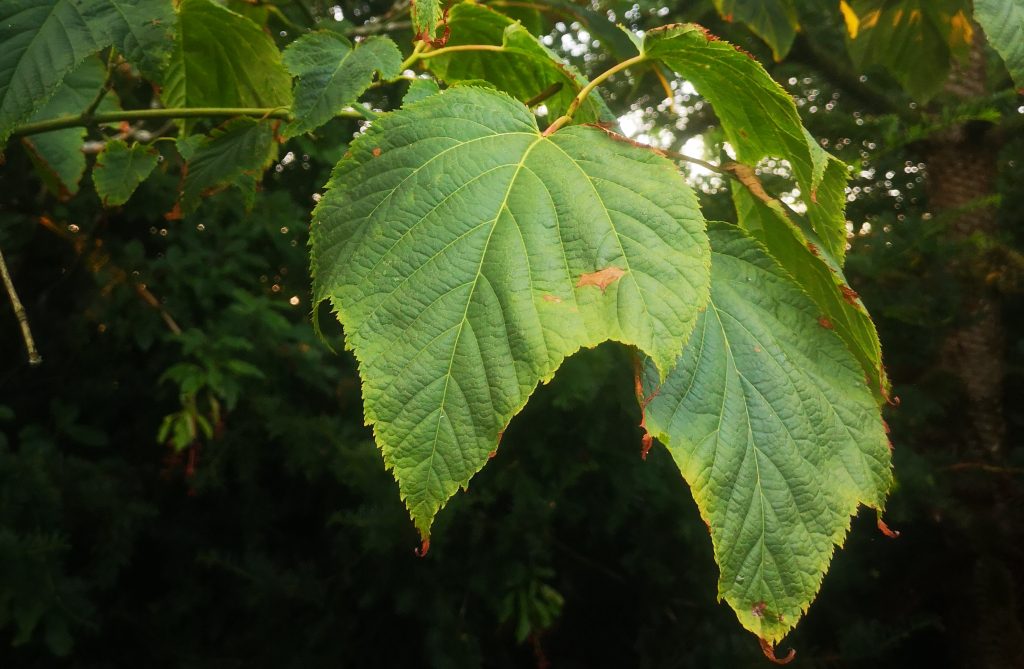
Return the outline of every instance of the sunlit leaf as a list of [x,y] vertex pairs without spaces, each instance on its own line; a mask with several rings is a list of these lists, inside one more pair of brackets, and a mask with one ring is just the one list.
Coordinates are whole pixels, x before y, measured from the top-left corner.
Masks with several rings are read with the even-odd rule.
[[711,299],[673,372],[663,384],[650,366],[645,381],[645,393],[654,396],[646,408],[647,429],[665,444],[689,485],[711,535],[716,560],[720,566],[719,596],[731,606],[743,626],[768,642],[778,641],[795,625],[817,593],[835,548],[843,543],[852,516],[861,504],[881,509],[892,482],[889,447],[879,410],[863,382],[860,367],[836,334],[819,323],[820,309],[759,245],[735,228],[716,223],[709,232],[712,244]]
[[609,339],[636,345],[664,372],[673,364],[706,300],[708,248],[696,199],[670,161],[591,127],[571,126],[544,137],[527,107],[498,92],[459,86],[382,117],[350,146],[351,154],[336,167],[327,192],[316,209],[312,233],[314,302],[330,301],[345,329],[347,342],[360,362],[365,413],[417,527],[425,537],[439,508],[485,464],[509,421],[520,411],[538,384],[550,380],[566,356]]
[[990,44],[1002,57],[1017,87],[1024,91],[1024,0],[974,0],[974,17],[983,28]]

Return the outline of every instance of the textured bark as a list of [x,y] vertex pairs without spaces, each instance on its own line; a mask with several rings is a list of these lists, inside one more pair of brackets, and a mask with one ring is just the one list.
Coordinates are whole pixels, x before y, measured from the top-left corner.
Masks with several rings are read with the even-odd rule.
[[[994,457],[1001,455],[1006,428],[1003,410],[1004,336],[998,294],[984,283],[984,269],[966,259],[960,259],[952,269],[967,282],[968,294],[962,306],[962,324],[950,335],[945,347],[946,362],[961,380],[967,401],[966,412],[972,450]],[[996,208],[986,200],[997,193],[998,147],[989,123],[972,122],[958,125],[933,136],[928,143],[926,159],[929,182],[929,200],[931,210],[945,219],[955,239],[962,241],[977,233],[992,235],[996,227]],[[983,39],[979,30],[968,62],[954,65],[945,92],[961,101],[986,95],[986,83]]]

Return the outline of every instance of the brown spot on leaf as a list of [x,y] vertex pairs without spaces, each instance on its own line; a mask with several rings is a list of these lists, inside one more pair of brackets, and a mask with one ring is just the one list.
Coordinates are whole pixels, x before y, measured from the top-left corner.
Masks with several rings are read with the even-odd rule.
[[588,286],[595,286],[600,288],[604,293],[607,287],[622,277],[626,272],[618,267],[611,266],[604,269],[591,273],[583,274],[576,285],[577,289]]
[[767,606],[766,602],[761,601],[754,604],[751,611],[753,616],[760,618],[764,616]]
[[554,295],[544,294],[542,299],[547,302],[554,303],[561,303],[562,299]]
[[821,316],[818,320],[819,325],[824,328],[830,330],[834,330],[834,326],[832,322],[825,316]]
[[176,202],[170,211],[164,214],[164,219],[168,221],[182,220],[182,213],[180,203]]
[[738,129],[738,132],[741,137],[745,139],[749,138],[749,134],[743,129],[742,128]]
[[789,653],[783,658],[777,657],[773,645],[767,640],[761,637],[759,640],[762,651],[768,660],[775,664],[782,665],[786,665],[793,661],[796,654],[795,649],[790,649]]
[[820,251],[818,247],[812,242],[807,242],[807,247],[810,252],[814,255],[820,257]]
[[382,149],[379,147],[375,147],[372,151],[372,155],[375,157],[379,157],[382,153]]
[[755,345],[753,350],[754,350],[755,353],[759,353],[763,350],[762,349],[759,345]]
[[841,284],[840,287],[844,300],[845,300],[852,305],[857,306],[857,301],[859,298],[859,294],[851,288],[845,284]]

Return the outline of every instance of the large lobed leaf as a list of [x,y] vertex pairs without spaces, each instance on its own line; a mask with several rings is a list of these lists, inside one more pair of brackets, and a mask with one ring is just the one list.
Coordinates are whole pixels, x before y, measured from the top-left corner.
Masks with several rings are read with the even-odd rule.
[[173,23],[169,0],[4,0],[0,5],[0,108],[0,147],[4,144],[14,126],[26,120],[54,94],[65,76],[88,56],[110,45],[115,45],[130,59],[150,70],[158,64],[165,49],[167,33]]
[[429,97],[380,119],[351,145],[351,154],[340,162],[315,213],[311,237],[315,303],[330,301],[346,331],[346,340],[360,362],[365,413],[419,531],[426,537],[438,509],[486,463],[502,432],[539,383],[549,380],[567,355],[610,339],[638,346],[665,373],[679,354],[707,297],[709,249],[696,199],[670,161],[591,127],[573,126],[544,137],[529,109],[499,92],[460,86]]
[[[451,31],[448,46],[473,45],[503,46],[502,51],[458,51],[428,59],[429,68],[440,78],[450,84],[464,81],[483,80],[524,102],[540,96],[553,87],[560,87],[558,91],[543,100],[552,119],[564,114],[575,96],[587,82],[575,69],[565,63],[518,22],[485,6],[465,3],[455,5],[451,10],[448,24]],[[586,99],[575,116],[581,122],[610,121],[616,120],[596,92]]]
[[284,65],[296,78],[292,113],[296,119],[287,126],[286,133],[291,136],[314,130],[332,118],[339,110],[355,101],[372,83],[374,72],[378,72],[383,79],[390,79],[399,76],[402,57],[395,43],[387,37],[371,37],[355,47],[343,36],[329,31],[319,31],[301,37],[287,47],[283,56]]
[[735,150],[738,161],[752,167],[767,156],[789,160],[815,230],[829,248],[841,259],[845,246],[845,219],[842,215],[843,196],[846,179],[845,166],[817,145],[803,127],[792,99],[752,56],[715,37],[698,25],[684,24],[648,31],[643,43],[644,54],[648,59],[659,60],[690,82],[701,95],[710,102],[721,122],[726,138]]
[[288,107],[291,103],[291,78],[282,65],[280,53],[271,38],[252,21],[210,0],[181,0],[178,6],[178,32],[163,84],[162,98],[166,107]]
[[815,597],[835,547],[842,544],[852,515],[861,503],[881,509],[891,484],[890,453],[879,410],[864,383],[858,364],[835,333],[819,324],[819,308],[758,244],[731,225],[715,224],[708,230],[712,246],[711,299],[675,368],[661,385],[656,370],[649,366],[644,390],[654,397],[646,407],[647,428],[666,446],[689,485],[709,529],[720,570],[719,596],[727,601],[745,627],[768,642],[778,641],[793,627]]
[[1024,0],[974,0],[974,16],[985,32],[989,42],[1003,59],[1018,89],[1024,91]]

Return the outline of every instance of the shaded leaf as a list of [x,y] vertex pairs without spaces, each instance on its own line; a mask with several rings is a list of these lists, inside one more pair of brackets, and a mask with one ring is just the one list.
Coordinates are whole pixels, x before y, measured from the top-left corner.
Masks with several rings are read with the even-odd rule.
[[[696,199],[670,161],[591,127],[571,126],[543,138],[533,114],[523,105],[498,92],[460,86],[429,97],[405,109],[383,116],[352,143],[350,156],[340,162],[315,213],[311,237],[315,303],[329,300],[346,330],[346,341],[360,362],[365,414],[419,531],[427,537],[434,515],[487,461],[502,432],[539,383],[550,380],[566,356],[609,339],[632,344],[647,352],[663,372],[674,362],[706,300],[708,248]],[[581,277],[613,266],[623,274],[611,286],[579,285]]]
[[[181,209],[186,215],[196,209],[205,193],[231,185],[237,185],[250,194],[254,191],[260,176],[276,155],[276,144],[274,140],[273,122],[246,118],[236,118],[215,129],[197,146],[188,162],[181,195]],[[184,152],[188,152],[193,147],[187,147]]]
[[1024,90],[1024,0],[974,0],[974,17],[983,28],[990,44],[1002,57],[1018,89]]
[[770,47],[776,60],[780,60],[787,55],[794,41],[799,24],[796,9],[791,0],[714,0],[715,7],[726,20],[744,23]]
[[[653,435],[665,444],[688,484],[710,529],[715,556],[720,568],[719,595],[732,607],[743,626],[768,642],[779,641],[796,623],[818,592],[835,547],[843,543],[851,518],[861,503],[881,510],[892,481],[889,449],[879,410],[862,381],[860,367],[835,333],[819,324],[819,309],[759,245],[735,228],[718,223],[709,230],[712,246],[711,299],[677,365],[646,408],[646,424]],[[656,370],[648,366],[644,391],[651,395],[659,387]]]
[[158,55],[168,27],[158,21],[168,13],[168,0],[6,0],[0,4],[0,81],[0,147],[5,142],[14,126],[25,121],[53,95],[66,75],[88,56],[107,46],[115,45],[130,58],[141,58],[140,64],[151,62],[142,56],[146,52]]
[[947,79],[952,59],[964,56],[973,39],[968,0],[841,0],[841,7],[848,34],[849,54],[859,70],[875,65],[890,75],[913,97],[925,103],[941,90]]
[[291,78],[282,66],[280,53],[271,38],[251,21],[209,0],[182,0],[178,6],[178,30],[173,52],[163,82],[162,99],[166,107],[288,107],[291,103]]
[[[86,132],[84,127],[76,127],[23,137],[22,143],[29,151],[33,161],[42,174],[44,181],[55,193],[69,195],[77,193],[80,180],[86,168],[86,159],[82,150]],[[54,96],[28,120],[38,121],[82,113],[94,100],[105,81],[106,71],[99,59],[94,57],[87,59],[66,76]],[[102,101],[97,111],[111,111],[118,108],[116,98],[111,92]]]
[[157,164],[158,152],[153,147],[135,143],[129,147],[123,140],[114,140],[108,142],[98,157],[92,173],[93,182],[97,193],[105,206],[117,206],[125,204],[135,190],[149,175]]
[[[564,114],[574,97],[587,82],[576,70],[562,61],[519,23],[487,7],[473,4],[457,4],[452,9],[449,17],[450,37],[447,45],[454,46],[475,44],[502,46],[502,51],[472,51],[456,52],[428,59],[427,65],[439,78],[450,84],[473,79],[488,81],[497,88],[522,101],[531,100],[555,84],[561,84],[562,88],[542,102],[548,108],[551,119]],[[615,120],[596,91],[584,102],[576,116],[579,121],[588,122],[603,120],[611,122]]]
[[354,47],[344,36],[329,31],[318,31],[301,37],[289,45],[283,56],[283,64],[296,78],[292,113],[295,118],[286,128],[286,135],[292,136],[313,130],[334,117],[338,111],[354,102],[371,85],[375,71],[385,80],[399,76],[402,56],[394,42],[387,37],[371,37]]

